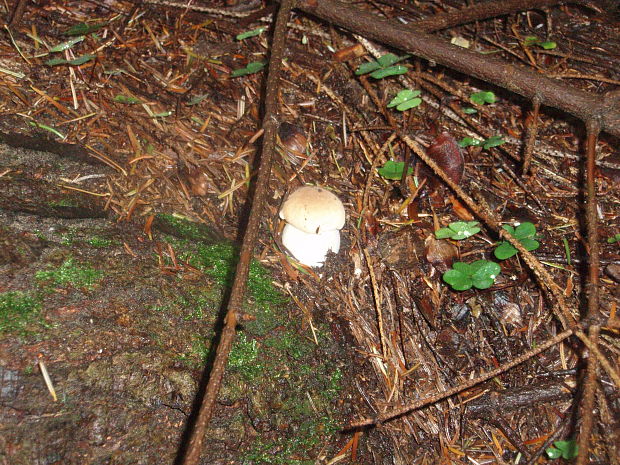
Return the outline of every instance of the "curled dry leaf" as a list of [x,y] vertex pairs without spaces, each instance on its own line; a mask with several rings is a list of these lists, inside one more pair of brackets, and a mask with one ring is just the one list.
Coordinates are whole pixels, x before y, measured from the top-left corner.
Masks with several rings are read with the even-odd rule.
[[464,160],[462,151],[455,138],[445,131],[438,136],[434,140],[427,150],[428,154],[446,173],[451,180],[457,184],[461,181],[464,169]]
[[207,175],[202,169],[198,168],[191,168],[188,173],[187,178],[190,188],[192,194],[198,196],[205,196],[209,191],[210,184],[209,179]]
[[379,233],[380,229],[380,225],[378,221],[374,215],[370,212],[366,212],[364,215],[364,225],[367,231],[371,236],[375,236]]
[[366,51],[360,43],[344,48],[340,49],[334,53],[334,59],[339,62],[343,62],[351,60],[355,58],[358,58],[365,55]]
[[400,270],[407,269],[419,269],[421,264],[420,256],[424,253],[422,246],[422,240],[410,229],[404,228],[399,231],[393,232],[384,232],[377,236],[377,246],[373,253],[389,268]]
[[308,141],[303,129],[296,125],[284,121],[280,126],[278,132],[280,143],[286,157],[292,162],[297,164],[299,162],[298,158],[305,158],[305,154]]
[[449,269],[457,255],[457,248],[447,240],[437,240],[432,233],[425,240],[425,254],[427,261],[433,265],[437,270],[443,273]]
[[454,196],[450,196],[450,202],[452,203],[455,214],[461,219],[465,221],[474,221],[475,217],[471,214],[467,207],[462,203]]

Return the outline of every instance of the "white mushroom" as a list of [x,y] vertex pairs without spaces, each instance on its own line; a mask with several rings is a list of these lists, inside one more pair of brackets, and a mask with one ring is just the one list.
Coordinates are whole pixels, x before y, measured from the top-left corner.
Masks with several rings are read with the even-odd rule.
[[339,230],[345,225],[345,211],[342,202],[331,192],[323,188],[311,186],[304,186],[290,194],[280,210],[279,215],[287,223],[282,233],[282,242],[292,256],[305,265],[313,267],[322,267],[328,251],[339,252],[340,240]]
[[322,267],[328,251],[338,253],[340,246],[340,234],[338,230],[327,231],[319,234],[310,234],[296,228],[290,224],[286,224],[282,232],[282,243],[287,248],[291,255],[300,262],[311,267]]

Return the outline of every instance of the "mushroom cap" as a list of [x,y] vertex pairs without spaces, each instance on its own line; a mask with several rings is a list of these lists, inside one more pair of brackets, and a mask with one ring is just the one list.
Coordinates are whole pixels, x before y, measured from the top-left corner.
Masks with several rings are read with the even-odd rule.
[[290,224],[286,224],[282,232],[282,243],[294,258],[303,264],[312,267],[322,267],[327,255],[328,251],[338,253],[340,246],[340,234],[338,230],[330,230],[319,234],[307,233],[298,229]]
[[345,210],[343,205],[339,198],[331,192],[321,187],[309,186],[304,186],[291,193],[282,206],[279,215],[285,221],[301,231],[311,234],[318,234],[322,232],[338,230],[344,226],[345,220]]

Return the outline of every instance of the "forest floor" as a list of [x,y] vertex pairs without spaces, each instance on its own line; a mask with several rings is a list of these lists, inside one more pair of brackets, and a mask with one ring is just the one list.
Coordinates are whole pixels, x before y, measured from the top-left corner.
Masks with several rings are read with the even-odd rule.
[[[599,370],[596,409],[585,414],[580,410],[587,357],[577,338],[568,338],[491,380],[375,427],[349,430],[348,425],[458,385],[514,359],[563,331],[551,310],[554,304],[519,255],[501,254],[510,248],[429,172],[396,135],[395,124],[451,170],[457,183],[505,225],[514,228],[554,280],[575,317],[585,316],[589,253],[584,215],[585,130],[581,121],[543,106],[530,170],[521,174],[523,141],[532,119],[528,101],[500,88],[361,38],[296,11],[289,26],[279,100],[283,126],[262,227],[250,273],[244,322],[239,326],[201,464],[321,464],[551,463],[552,443],[571,461],[571,448],[587,415],[594,419],[589,452],[591,463],[618,463],[620,438],[620,395],[605,371]],[[106,0],[27,3],[23,18],[0,34],[0,459],[6,464],[174,464],[196,409],[195,398],[209,376],[249,203],[248,195],[260,153],[261,110],[272,10],[258,2],[211,2],[159,3]],[[436,35],[529,68],[597,96],[617,90],[620,83],[620,13],[568,4],[456,26]],[[340,253],[328,256],[324,267],[309,269],[287,256],[281,244],[278,211],[287,194],[304,183],[324,186],[342,198],[347,214]],[[604,131],[597,142],[596,191],[600,245],[600,313],[606,321],[615,321],[620,292],[620,143]],[[412,21],[466,6],[464,1],[433,2],[367,1],[353,5],[380,16]],[[403,73],[376,78],[355,71],[376,61],[371,53],[397,55]],[[620,350],[618,329],[603,329],[598,348],[617,370]],[[451,283],[446,271],[479,260],[495,272],[476,280],[462,270]],[[458,221],[468,232],[464,239],[437,238],[436,232]],[[399,91],[414,90],[408,109],[385,108]],[[373,69],[389,70],[379,59]]]

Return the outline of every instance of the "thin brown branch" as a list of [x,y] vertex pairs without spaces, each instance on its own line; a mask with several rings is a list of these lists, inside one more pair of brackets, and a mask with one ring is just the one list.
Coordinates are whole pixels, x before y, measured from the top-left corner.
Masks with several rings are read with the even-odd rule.
[[592,319],[597,317],[599,313],[599,281],[600,265],[599,238],[597,226],[597,207],[595,179],[596,143],[598,138],[599,130],[598,122],[591,120],[587,124],[586,163],[586,221],[588,241],[589,255],[588,296],[588,307],[587,312],[588,318]]
[[524,146],[523,157],[522,174],[527,175],[530,167],[534,148],[536,141],[536,137],[538,133],[538,129],[540,106],[540,99],[535,95],[532,101],[532,109],[530,114],[531,120],[526,125],[526,132]]
[[[586,158],[586,220],[589,254],[589,268],[587,288],[587,316],[590,321],[596,320],[599,316],[599,272],[600,268],[597,223],[597,208],[595,178],[596,143],[598,138],[599,128],[595,121],[589,121],[587,125]],[[579,437],[579,454],[577,460],[577,465],[585,465],[588,461],[590,439],[594,418],[594,403],[597,386],[598,358],[589,356],[585,381],[585,386],[581,408],[581,416],[583,420]],[[598,346],[600,326],[594,325],[589,328],[590,341],[594,346]]]
[[[590,356],[588,360],[587,372],[584,383],[585,386],[581,406],[581,413],[582,423],[578,441],[579,454],[578,455],[576,465],[586,465],[589,461],[588,457],[589,453],[590,437],[594,421],[594,405],[595,395],[597,388],[598,362],[598,358]],[[598,343],[600,330],[600,326],[592,325],[589,330],[590,341],[597,346]]]
[[285,46],[286,26],[294,0],[283,0],[277,15],[269,64],[265,98],[265,110],[263,122],[264,131],[261,158],[256,179],[256,187],[246,229],[242,243],[225,319],[225,324],[217,350],[209,380],[189,442],[186,453],[181,463],[185,465],[198,465],[202,451],[206,430],[212,414],[236,332],[235,329],[245,298],[249,268],[258,234],[263,208],[267,203],[266,199],[278,125],[278,96],[279,78]]
[[603,355],[598,348],[578,326],[575,318],[568,307],[561,291],[551,276],[536,257],[529,251],[525,249],[523,245],[507,231],[501,227],[498,221],[487,208],[481,208],[462,188],[452,181],[440,167],[426,153],[416,142],[399,131],[399,136],[429,167],[439,177],[443,180],[472,211],[488,226],[495,231],[517,249],[523,260],[534,273],[542,287],[550,293],[553,298],[553,312],[565,328],[574,328],[574,333],[599,361],[601,365],[616,385],[620,388],[620,374]]
[[385,337],[383,320],[381,295],[374,271],[373,265],[368,251],[365,247],[362,249],[366,261],[371,279],[373,294],[378,321],[378,326],[382,353],[384,360],[387,358],[386,353],[387,344]]
[[560,342],[574,333],[570,329],[564,331],[533,349],[532,349],[495,369],[464,383],[452,388],[431,396],[424,398],[382,414],[375,418],[370,418],[351,424],[350,429],[364,427],[384,422],[412,411],[450,397],[501,374],[526,361]]
[[[513,13],[534,9],[540,9],[566,2],[559,0],[499,0],[479,3],[465,8],[437,14],[409,24],[410,27],[427,32],[433,32],[481,20],[507,15]],[[580,0],[568,2],[578,4],[587,4],[587,2]]]
[[26,9],[27,0],[16,0],[9,19],[8,24],[9,28],[14,28],[18,26],[21,21]]
[[620,108],[607,105],[604,97],[572,88],[563,83],[516,65],[452,45],[441,39],[418,30],[412,32],[411,28],[398,22],[380,18],[370,13],[335,0],[301,0],[296,8],[349,30],[423,58],[494,84],[530,99],[539,96],[541,104],[559,109],[584,121],[599,118],[601,129],[620,137]]

